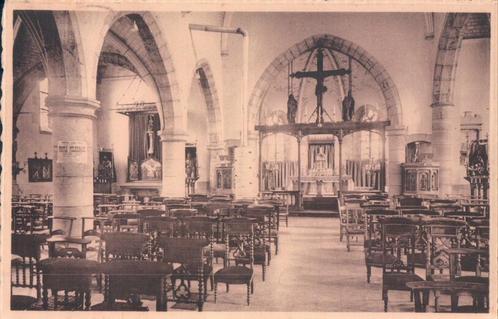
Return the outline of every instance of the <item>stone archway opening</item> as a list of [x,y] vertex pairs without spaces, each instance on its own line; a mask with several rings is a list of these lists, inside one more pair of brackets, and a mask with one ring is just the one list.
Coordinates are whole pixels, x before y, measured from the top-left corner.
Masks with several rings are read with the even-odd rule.
[[[328,62],[332,68],[345,67],[343,58],[352,57],[353,69],[361,70],[370,83],[364,86],[371,92],[365,92],[366,100],[357,104],[371,103],[368,99],[369,94],[378,94],[378,100],[376,105],[383,117],[391,122],[387,130],[388,148],[387,157],[388,161],[386,170],[387,174],[387,187],[390,192],[397,193],[401,192],[401,173],[399,165],[404,161],[404,133],[402,106],[395,83],[384,67],[370,54],[358,45],[347,40],[328,34],[322,34],[309,37],[294,45],[274,59],[259,78],[252,92],[248,107],[249,136],[255,141],[257,136],[254,131],[254,126],[265,118],[265,100],[269,98],[272,89],[279,76],[284,72],[285,76],[290,63],[303,56],[308,54],[318,48],[324,48],[327,54]],[[334,78],[337,96],[343,96],[345,89],[343,81]],[[285,105],[287,95],[283,92],[280,105]],[[254,184],[258,182],[252,181],[248,184]],[[353,83],[358,80],[353,79]]]

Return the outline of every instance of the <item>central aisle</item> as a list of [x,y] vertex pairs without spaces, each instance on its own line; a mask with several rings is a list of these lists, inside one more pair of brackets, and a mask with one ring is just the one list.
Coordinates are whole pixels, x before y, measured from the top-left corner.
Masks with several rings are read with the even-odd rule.
[[[208,301],[205,305],[205,311],[368,311],[383,312],[383,303],[381,299],[381,269],[373,268],[371,283],[367,285],[363,248],[359,246],[352,247],[351,252],[347,253],[345,243],[339,241],[339,220],[335,218],[294,217],[290,219],[288,228],[282,227],[280,231],[280,247],[278,256],[273,255],[265,283],[261,279],[261,266],[255,266],[255,292],[252,296],[251,305],[245,306],[246,290],[245,286],[230,286],[230,292],[226,294],[224,285],[218,285],[218,302],[214,305],[212,295],[208,296]],[[413,304],[409,299],[409,294],[392,292],[390,296],[390,311],[413,311]]]

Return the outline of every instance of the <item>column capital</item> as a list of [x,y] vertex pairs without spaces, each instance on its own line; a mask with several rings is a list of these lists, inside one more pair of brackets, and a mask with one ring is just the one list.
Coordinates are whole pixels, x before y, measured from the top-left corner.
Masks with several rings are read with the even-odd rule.
[[207,150],[212,151],[217,151],[224,150],[224,147],[222,145],[216,144],[208,144],[207,146]]
[[171,132],[161,131],[163,132],[159,132],[158,135],[160,138],[161,142],[186,142],[187,140],[187,134],[183,132]]
[[95,119],[96,117],[95,111],[101,106],[99,101],[80,96],[69,96],[49,95],[46,99],[45,103],[49,106],[49,116],[68,117],[84,117],[92,119]]
[[396,136],[405,135],[406,133],[406,126],[388,126],[385,131],[387,136]]

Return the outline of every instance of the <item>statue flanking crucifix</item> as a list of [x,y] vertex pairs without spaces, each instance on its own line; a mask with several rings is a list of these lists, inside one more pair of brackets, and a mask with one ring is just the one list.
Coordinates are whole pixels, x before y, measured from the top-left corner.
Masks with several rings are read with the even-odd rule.
[[[332,76],[341,76],[349,74],[349,89],[348,94],[344,99],[343,103],[342,117],[344,121],[351,120],[354,112],[354,100],[352,96],[351,83],[351,57],[349,61],[349,69],[342,68],[334,70],[324,70],[323,61],[324,57],[323,48],[318,48],[317,53],[317,71],[301,71],[290,74],[291,77],[300,79],[301,78],[313,78],[317,81],[315,90],[315,94],[317,98],[317,105],[310,118],[316,113],[315,123],[320,125],[324,123],[324,112],[332,120],[326,111],[323,107],[323,94],[327,91],[327,87],[323,84],[326,78]],[[289,120],[289,124],[292,124]],[[288,108],[290,110],[289,105]]]

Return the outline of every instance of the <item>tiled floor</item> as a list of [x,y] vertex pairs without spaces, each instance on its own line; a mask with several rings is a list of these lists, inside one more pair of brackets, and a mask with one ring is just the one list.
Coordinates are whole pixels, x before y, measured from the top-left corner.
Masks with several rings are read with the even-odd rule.
[[[345,312],[349,311],[374,312],[383,312],[383,303],[381,299],[381,270],[374,267],[370,285],[366,281],[366,271],[362,246],[355,247],[348,253],[344,242],[339,242],[339,226],[337,218],[291,217],[288,228],[282,226],[280,234],[280,250],[278,255],[273,255],[265,283],[261,277],[261,266],[255,266],[255,291],[251,298],[250,306],[246,305],[246,286],[230,286],[230,291],[226,293],[224,285],[219,285],[217,303],[215,304],[212,292],[209,292],[208,300],[204,306],[204,311],[308,311]],[[389,312],[413,311],[413,302],[410,301],[408,292],[391,292],[389,296]],[[96,292],[92,296],[92,305],[102,301],[102,295]],[[440,305],[449,305],[449,298],[443,295],[440,299]],[[151,310],[155,308],[155,301],[144,300]],[[23,293],[23,289],[15,289],[15,293]],[[467,304],[469,299],[462,298],[461,302]],[[215,265],[217,270],[222,267],[221,263]],[[419,270],[421,277],[425,273]]]

